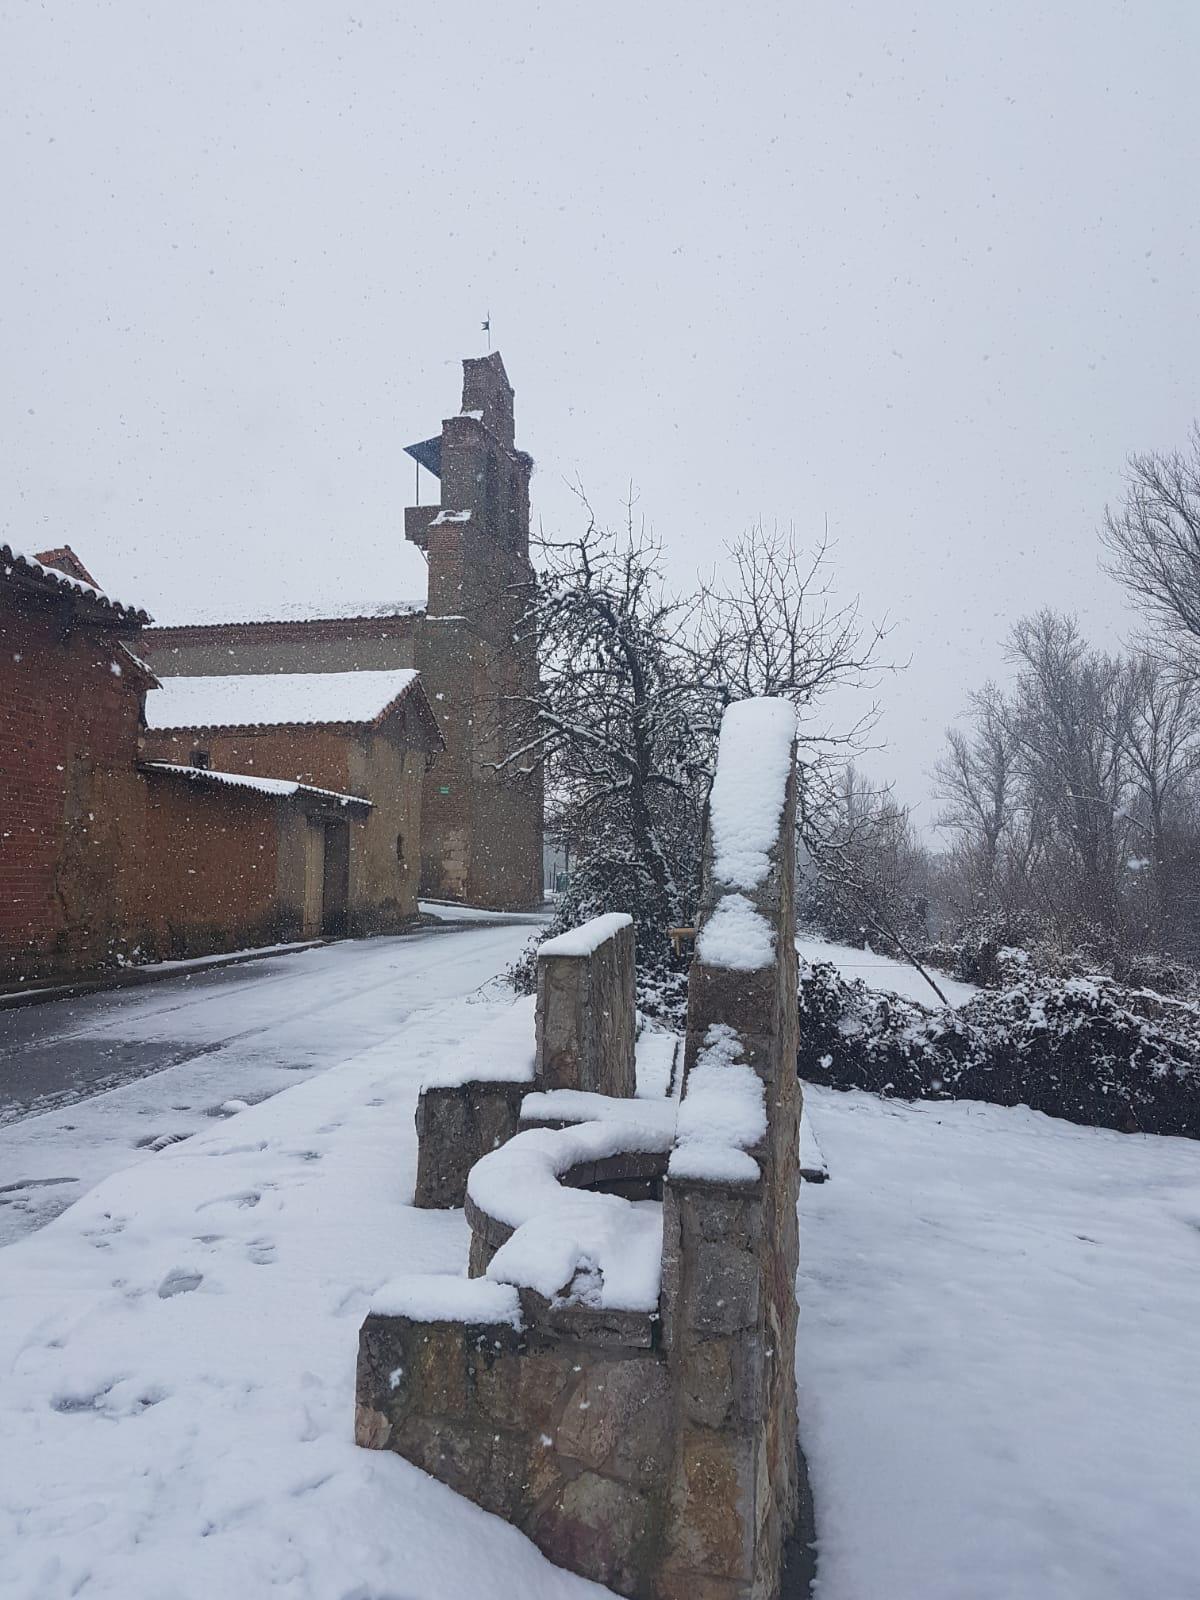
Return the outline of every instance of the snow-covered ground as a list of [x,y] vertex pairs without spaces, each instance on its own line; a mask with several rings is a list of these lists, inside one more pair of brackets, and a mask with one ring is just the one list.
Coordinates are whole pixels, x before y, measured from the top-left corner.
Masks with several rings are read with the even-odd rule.
[[831,1169],[831,1182],[802,1189],[799,1353],[802,1435],[810,1464],[820,1536],[818,1600],[1194,1600],[1200,1593],[1200,1146],[1190,1141],[1085,1129],[1029,1111],[968,1102],[912,1105],[807,1087],[806,1100]]
[[[463,1269],[468,1234],[461,1214],[413,1210],[416,1087],[429,1070],[472,1050],[471,1035],[507,1014],[504,993],[487,983],[526,943],[528,928],[473,927],[438,933],[384,977],[384,942],[347,947],[349,961],[382,962],[367,984],[336,964],[320,984],[282,990],[299,1009],[286,1049],[341,1038],[346,1059],[259,1104],[212,1119],[190,1140],[148,1156],[124,1147],[126,1162],[47,1226],[0,1254],[0,1596],[39,1600],[77,1595],[139,1600],[278,1595],[289,1600],[564,1600],[606,1593],[548,1565],[522,1537],[393,1456],[352,1446],[353,1374],[358,1326],[373,1293],[396,1276]],[[913,1106],[811,1088],[805,1093],[832,1177],[802,1190],[801,1330],[796,1370],[821,1542],[817,1600],[1189,1600],[1200,1592],[1200,1387],[1195,1380],[1200,1294],[1200,1149],[1194,1143],[1082,1129],[1029,1112],[964,1103]],[[241,1020],[247,1040],[269,1010],[247,990]],[[217,1039],[230,1020],[194,1015],[190,1026]],[[115,1112],[128,1133],[159,1118]],[[228,1073],[204,1092],[231,1096]]]
[[[936,993],[916,969],[909,964],[866,950],[831,942],[814,935],[806,935],[797,940],[797,949],[803,959],[812,962],[825,961],[835,965],[849,978],[858,978],[870,986],[909,998],[927,1006],[937,1006],[939,1002]],[[961,1005],[978,993],[977,987],[934,971],[933,976],[951,1006]]]
[[460,997],[505,968],[537,930],[503,925],[346,942],[143,986],[66,1000],[0,1016],[0,1245],[56,1216],[104,1176],[143,1160],[161,1161],[155,1145],[210,1129],[229,1100],[258,1102],[398,1032],[415,1009]]
[[[353,1377],[358,1328],[373,1290],[401,1272],[463,1269],[468,1235],[461,1213],[418,1211],[409,1206],[416,1158],[412,1115],[418,1082],[428,1066],[452,1053],[506,1003],[495,998],[445,1000],[428,995],[400,1029],[326,1072],[103,1181],[47,1227],[0,1252],[0,1594],[34,1600],[80,1595],[136,1600],[285,1596],[290,1600],[570,1600],[604,1592],[549,1565],[523,1537],[392,1455],[358,1450],[352,1443]],[[439,940],[451,960],[451,937],[459,944],[459,990],[498,971],[496,940],[503,934],[509,960],[523,947],[527,929],[465,931]]]
[[440,921],[458,924],[472,922],[507,924],[515,922],[537,925],[549,921],[550,911],[502,912],[445,901],[423,900],[418,902],[420,913]]

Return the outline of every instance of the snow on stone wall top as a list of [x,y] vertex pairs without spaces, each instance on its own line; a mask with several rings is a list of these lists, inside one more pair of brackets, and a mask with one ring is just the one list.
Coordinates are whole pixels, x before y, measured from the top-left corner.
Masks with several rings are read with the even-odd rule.
[[585,957],[594,953],[606,941],[622,929],[632,925],[632,917],[625,913],[609,913],[600,915],[541,944],[538,948],[538,957]]
[[480,1278],[471,1279],[442,1274],[415,1274],[398,1277],[387,1282],[370,1297],[369,1311],[378,1315],[406,1317],[416,1321],[479,1324],[507,1323],[520,1331],[522,1323],[518,1294],[514,1287]]
[[483,1028],[453,1052],[449,1052],[427,1071],[421,1081],[421,1089],[456,1088],[468,1083],[485,1082],[521,1083],[534,1081],[535,1072],[535,995],[518,997]]
[[685,1094],[679,1109],[676,1142],[668,1169],[671,1178],[744,1183],[758,1181],[759,1167],[749,1150],[766,1138],[767,1122],[763,1083],[749,1064],[739,1061],[743,1049],[734,1029],[718,1022],[708,1028],[702,1048],[688,1076]]
[[713,885],[725,891],[704,922],[697,940],[697,955],[705,965],[743,971],[757,970],[770,964],[775,954],[775,932],[748,895],[757,890],[770,871],[772,851],[776,848],[797,725],[796,712],[790,702],[772,697],[739,701],[726,710],[722,723],[717,766],[709,803]]
[[588,1091],[558,1089],[528,1093],[522,1100],[520,1113],[521,1123],[558,1122],[566,1123],[590,1121],[637,1124],[659,1128],[664,1134],[673,1134],[678,1109],[675,1101],[664,1098],[655,1100],[610,1096]]
[[146,697],[146,726],[157,730],[265,726],[329,725],[352,723],[372,724],[413,686],[419,675],[413,668],[387,671],[174,677],[163,678],[161,688]]
[[352,805],[370,808],[374,803],[359,796],[350,795],[305,784],[295,780],[278,779],[231,773],[167,762],[146,762],[142,764],[144,770],[175,775],[197,783],[240,788],[277,798],[290,798],[301,794],[329,800],[344,806]]
[[489,1280],[533,1289],[548,1299],[567,1293],[583,1304],[611,1310],[650,1311],[657,1307],[661,1279],[662,1209],[658,1201],[633,1202],[616,1195],[566,1187],[558,1180],[571,1168],[630,1152],[666,1152],[672,1145],[672,1119],[649,1118],[641,1122],[593,1121],[557,1130],[529,1129],[480,1159],[469,1173],[468,1194],[473,1204],[490,1217],[515,1229],[487,1266]]
[[775,698],[759,698],[740,701],[727,708],[722,721],[717,767],[711,792],[709,814],[713,848],[713,876],[718,882],[734,889],[755,890],[768,873],[770,852],[775,848],[797,727],[796,710],[789,701]]

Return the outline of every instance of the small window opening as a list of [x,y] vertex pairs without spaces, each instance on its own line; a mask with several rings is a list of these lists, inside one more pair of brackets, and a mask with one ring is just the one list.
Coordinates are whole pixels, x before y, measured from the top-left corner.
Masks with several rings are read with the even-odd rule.
[[207,750],[196,748],[191,751],[189,764],[194,768],[206,770],[211,769],[211,755]]

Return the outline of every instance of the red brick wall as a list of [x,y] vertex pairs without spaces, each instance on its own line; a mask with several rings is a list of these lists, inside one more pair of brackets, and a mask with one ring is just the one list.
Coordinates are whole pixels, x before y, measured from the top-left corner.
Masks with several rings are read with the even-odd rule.
[[141,828],[142,790],[135,771],[141,691],[139,674],[119,647],[120,635],[111,629],[75,622],[69,599],[7,589],[0,591],[0,975],[30,977],[105,963],[119,950],[131,883],[130,870]]
[[170,774],[146,774],[146,828],[142,855],[143,911],[139,940],[142,956],[183,957],[277,942],[300,936],[297,928],[284,924],[276,894],[281,807],[276,800],[246,791],[208,787]]
[[[415,915],[424,763],[420,729],[410,724],[404,706],[379,729],[280,728],[253,732],[147,732],[143,739],[144,759],[188,764],[195,749],[205,750],[211,770],[293,780],[373,801],[373,809],[364,820],[357,812],[351,820],[351,880],[350,931],[357,934],[381,932],[401,926]],[[398,859],[397,838],[405,840],[404,860]]]

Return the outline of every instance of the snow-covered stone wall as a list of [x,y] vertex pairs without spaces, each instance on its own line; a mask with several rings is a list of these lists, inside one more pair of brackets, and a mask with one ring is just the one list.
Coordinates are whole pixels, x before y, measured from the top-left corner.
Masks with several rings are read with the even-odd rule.
[[755,699],[730,707],[724,718],[707,828],[695,959],[691,968],[684,1079],[676,1139],[664,1187],[663,1336],[679,1381],[667,1592],[701,1600],[778,1594],[785,1541],[795,1525],[799,1496],[795,1375],[800,1093],[797,1075],[797,963],[794,934],[796,716],[790,703]]
[[[466,1186],[471,1281],[450,1288],[409,1281],[382,1290],[360,1332],[355,1438],[366,1447],[391,1449],[523,1530],[553,1561],[637,1600],[770,1600],[780,1592],[784,1543],[795,1523],[798,1496],[795,1377],[799,1098],[794,923],[795,716],[789,705],[749,701],[727,713],[709,828],[697,957],[692,969],[682,1103],[600,1095],[577,1083],[537,1090],[518,1113],[523,1129],[473,1164]],[[606,982],[588,964],[612,957],[632,1029],[632,929],[609,919],[541,952],[546,967],[564,963],[564,1055],[576,1075]],[[732,897],[747,937],[704,941]],[[545,1061],[545,1004],[554,1000],[553,985],[539,984],[539,1066]],[[463,1093],[505,1088],[474,1082]]]

